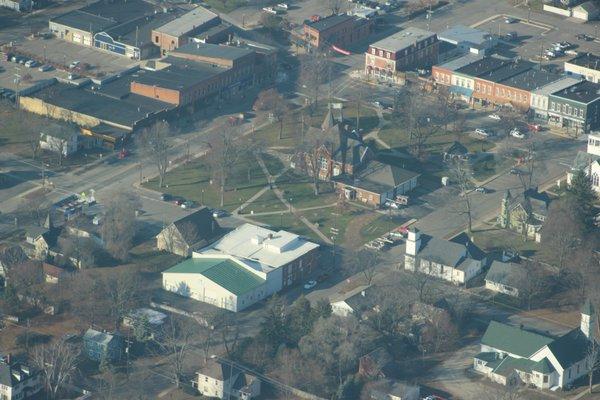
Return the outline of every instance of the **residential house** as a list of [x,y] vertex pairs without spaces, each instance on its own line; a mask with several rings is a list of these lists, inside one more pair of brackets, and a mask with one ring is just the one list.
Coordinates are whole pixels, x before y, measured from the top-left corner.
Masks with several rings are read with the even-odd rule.
[[39,144],[41,149],[56,153],[61,153],[65,158],[77,152],[79,145],[79,133],[75,128],[59,126],[52,124],[46,126],[40,134],[40,139]]
[[534,332],[521,327],[517,327],[494,321],[490,323],[481,341],[481,352],[474,357],[474,370],[488,376],[491,380],[504,385],[514,384],[518,382],[541,389],[555,390],[569,386],[576,380],[588,374],[591,364],[588,354],[588,349],[592,340],[596,340],[596,317],[595,312],[588,300],[581,310],[581,321],[580,326],[559,337],[555,337]]
[[416,187],[418,183],[418,177],[422,174],[396,166],[387,164],[377,161],[372,161],[368,166],[353,176],[343,174],[333,177],[332,180],[337,191],[348,200],[355,200],[374,207],[381,207],[389,200],[394,200],[399,196],[405,195]]
[[208,245],[214,241],[221,233],[221,228],[214,218],[210,209],[206,207],[203,207],[186,216],[176,220],[162,230],[156,237],[158,249],[185,257],[190,256],[192,252]]
[[495,292],[502,293],[514,297],[518,297],[524,294],[522,290],[527,278],[527,274],[522,266],[508,261],[508,263],[494,260],[491,265],[485,277],[485,288]]
[[242,400],[248,400],[258,397],[261,392],[261,387],[260,380],[256,377],[228,363],[222,363],[217,360],[210,360],[196,373],[197,379],[193,383],[201,395],[208,397],[222,399],[236,398]]
[[545,122],[548,118],[549,95],[556,92],[566,89],[580,82],[582,80],[574,76],[564,76],[559,79],[539,87],[531,92],[531,100],[530,107],[533,117],[541,120]]
[[383,381],[374,383],[369,391],[369,399],[374,400],[420,400],[420,386],[409,384],[392,380],[385,380]]
[[49,263],[43,261],[42,266],[42,270],[44,277],[45,283],[51,283],[56,284],[60,282],[69,272],[65,269]]
[[284,289],[302,282],[317,265],[317,253],[320,246],[292,233],[281,230],[277,231],[246,223],[228,233],[220,239],[202,250],[193,253],[191,258],[180,263],[162,273],[163,289],[235,312],[240,311]]
[[587,133],[600,127],[600,84],[589,81],[584,81],[577,84],[550,95],[548,112],[549,116],[549,125],[555,127],[564,128],[574,131],[576,135],[582,133]]
[[363,378],[370,379],[378,379],[395,378],[398,374],[399,367],[390,354],[384,347],[379,347],[374,350],[364,355],[359,358],[358,375]]
[[569,60],[564,62],[564,69],[566,74],[572,76],[579,78],[583,78],[591,82],[600,83],[600,56],[590,53],[583,53]]
[[0,361],[0,399],[7,400],[25,400],[32,398],[40,392],[44,386],[41,371],[21,363],[10,363],[10,359],[6,361]]
[[465,161],[469,159],[471,154],[467,148],[461,143],[455,140],[453,143],[446,147],[443,152],[443,160],[447,162],[456,161],[456,160]]
[[587,142],[587,151],[585,152],[580,151],[575,158],[570,170],[567,174],[567,184],[570,185],[576,171],[583,170],[590,179],[593,189],[598,193],[600,193],[600,134],[589,134]]
[[365,312],[374,310],[377,306],[377,301],[375,298],[377,294],[376,288],[372,286],[370,287],[359,287],[344,294],[342,298],[335,299],[330,302],[333,314],[343,317],[346,317],[352,315],[357,318],[361,318],[363,313]]
[[522,234],[527,238],[533,239],[537,242],[541,242],[541,229],[546,218],[551,200],[546,192],[538,192],[537,189],[529,189],[517,196],[513,196],[509,190],[506,191],[501,203],[501,209],[497,221],[498,225],[503,228],[513,230]]
[[44,226],[28,226],[25,230],[25,242],[22,246],[24,251],[31,257],[40,260],[45,260],[48,256],[50,251],[50,247],[55,246],[58,238],[58,232],[53,228],[48,228]]
[[313,21],[308,21],[304,23],[303,30],[303,36],[307,43],[312,47],[321,49],[332,46],[346,46],[365,39],[371,34],[373,27],[373,20],[345,14],[333,14],[333,15]]
[[597,19],[600,14],[600,6],[596,0],[591,0],[583,3],[577,6],[572,9],[572,16],[583,21],[589,21]]
[[84,354],[90,359],[97,362],[101,362],[105,360],[109,362],[116,362],[120,360],[124,352],[124,342],[122,337],[118,334],[112,334],[98,331],[91,328],[86,331],[83,337],[83,346]]
[[409,27],[404,30],[396,33],[381,40],[371,44],[365,54],[365,69],[364,71],[366,76],[391,82],[400,83],[404,83],[404,72],[418,68],[425,68],[434,65],[438,62],[439,44],[438,38],[436,34],[416,27]]
[[404,269],[417,273],[424,273],[457,284],[465,284],[471,279],[481,272],[486,262],[486,258],[472,258],[476,255],[479,256],[483,253],[471,242],[466,244],[443,240],[427,235],[423,234],[418,230],[413,228],[409,230],[406,242],[406,250],[404,264]]

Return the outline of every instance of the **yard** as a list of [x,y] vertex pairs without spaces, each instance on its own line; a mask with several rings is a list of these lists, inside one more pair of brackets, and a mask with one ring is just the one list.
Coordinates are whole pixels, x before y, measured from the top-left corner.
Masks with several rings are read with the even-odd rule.
[[334,192],[330,183],[324,182],[319,182],[320,194],[315,196],[311,178],[291,171],[287,171],[277,179],[276,184],[284,193],[285,198],[297,209],[301,209],[324,206],[334,204],[337,200],[338,195]]
[[490,252],[507,250],[517,251],[520,255],[531,257],[540,249],[540,244],[532,240],[525,241],[519,233],[497,227],[490,225],[488,228],[480,229],[473,232],[474,243],[476,244],[484,250]]

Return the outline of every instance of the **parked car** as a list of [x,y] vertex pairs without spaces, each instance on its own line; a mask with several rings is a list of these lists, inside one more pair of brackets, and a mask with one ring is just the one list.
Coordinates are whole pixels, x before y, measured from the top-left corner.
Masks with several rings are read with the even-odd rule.
[[494,114],[490,114],[489,117],[490,118],[496,120],[501,120],[501,119],[500,115],[499,115],[495,113]]
[[513,128],[510,132],[510,136],[520,139],[524,139],[525,138],[525,134],[521,132],[520,131],[519,129],[515,128]]
[[160,195],[160,199],[163,201],[171,201],[173,197],[169,194],[167,193],[163,193]]
[[488,130],[481,128],[477,128],[476,130],[475,128],[475,133],[481,136],[487,137],[491,136],[490,132]]
[[25,64],[26,67],[29,68],[34,68],[38,66],[39,64],[34,60],[28,60]]
[[175,198],[174,200],[174,204],[178,205],[176,206],[181,206],[185,201],[185,199],[181,198]]
[[45,64],[43,65],[41,65],[38,69],[38,71],[42,72],[46,72],[52,70],[53,67],[51,65]]
[[69,69],[73,69],[77,67],[80,63],[80,61],[74,61],[69,64]]
[[309,290],[313,288],[317,285],[317,282],[314,280],[309,280],[304,284],[304,288],[305,290]]
[[509,174],[516,175],[521,175],[522,173],[522,171],[516,168],[511,168],[509,172],[511,173]]
[[529,130],[534,132],[538,132],[542,130],[542,126],[538,124],[527,124],[527,126]]
[[289,7],[290,6],[286,3],[281,3],[277,4],[277,6],[283,9],[287,10]]
[[475,192],[481,193],[483,194],[487,193],[487,189],[484,187],[480,186],[475,189]]
[[510,41],[515,41],[518,37],[518,36],[517,32],[513,31],[508,33],[505,35],[505,40]]
[[184,209],[188,209],[193,208],[197,205],[192,201],[184,201],[181,205],[180,207]]
[[586,34],[585,34],[579,33],[581,34],[576,34],[576,39],[581,40],[589,41],[593,41],[594,39],[594,38]]
[[507,24],[511,24],[517,22],[517,19],[512,17],[506,17],[505,16],[504,21]]
[[218,209],[214,209],[216,210],[213,210],[212,214],[214,218],[220,218],[224,217],[228,215],[227,211]]
[[74,73],[69,73],[67,78],[70,80],[75,80],[79,78],[80,76],[78,74]]

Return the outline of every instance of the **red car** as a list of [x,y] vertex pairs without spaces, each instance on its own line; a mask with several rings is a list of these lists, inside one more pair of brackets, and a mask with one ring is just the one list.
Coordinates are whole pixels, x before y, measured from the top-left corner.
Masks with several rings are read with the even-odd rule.
[[533,132],[538,132],[542,130],[542,129],[541,125],[537,124],[527,124],[529,130]]

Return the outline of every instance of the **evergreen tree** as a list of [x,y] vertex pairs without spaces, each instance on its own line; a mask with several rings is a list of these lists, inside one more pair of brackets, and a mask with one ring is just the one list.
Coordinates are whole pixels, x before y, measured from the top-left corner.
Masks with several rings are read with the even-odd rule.
[[279,296],[275,295],[267,303],[265,315],[261,324],[261,335],[265,338],[265,342],[270,344],[275,348],[287,341],[289,330],[289,322],[284,302]]
[[316,320],[320,318],[329,318],[332,314],[332,310],[330,302],[326,299],[319,299],[315,305],[312,309],[313,316],[313,320]]
[[147,342],[151,337],[151,330],[150,323],[148,318],[144,313],[140,318],[136,318],[133,325],[133,331],[136,341],[141,342]]
[[309,301],[303,296],[300,296],[292,305],[289,318],[289,341],[292,343],[297,344],[300,339],[311,331],[314,320],[311,306]]
[[574,174],[571,182],[571,186],[569,192],[573,198],[577,206],[577,212],[586,225],[590,224],[594,216],[594,203],[596,200],[596,194],[593,189],[591,181],[584,171],[580,170]]

